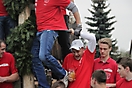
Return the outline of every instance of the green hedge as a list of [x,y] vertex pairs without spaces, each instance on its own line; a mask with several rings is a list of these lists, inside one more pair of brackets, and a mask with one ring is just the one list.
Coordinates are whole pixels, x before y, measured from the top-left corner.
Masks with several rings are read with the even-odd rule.
[[7,47],[7,51],[11,52],[14,56],[16,60],[16,64],[19,71],[19,74],[22,75],[28,74],[32,72],[31,69],[31,50],[32,42],[34,38],[36,31],[35,16],[33,15],[31,15],[28,20],[27,20],[22,24],[18,26],[17,26],[13,29],[12,29],[11,33],[7,38],[6,42],[8,46]]
[[23,11],[25,7],[29,5],[30,1],[31,0],[4,0],[4,4],[6,7],[6,9],[7,11],[14,20],[17,20],[18,15]]

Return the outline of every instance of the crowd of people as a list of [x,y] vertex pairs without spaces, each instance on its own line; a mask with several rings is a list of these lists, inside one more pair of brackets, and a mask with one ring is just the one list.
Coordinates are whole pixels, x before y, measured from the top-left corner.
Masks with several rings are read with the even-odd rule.
[[[120,58],[116,61],[112,58],[110,57],[110,53],[112,49],[112,42],[110,38],[103,38],[98,41],[99,49],[100,53],[100,57],[96,58],[93,57],[95,57],[96,49],[96,38],[94,34],[82,31],[82,25],[80,15],[78,9],[73,0],[57,0],[59,1],[51,0],[36,0],[35,3],[35,11],[36,17],[37,31],[36,36],[33,42],[31,51],[32,57],[32,63],[33,73],[36,78],[38,81],[38,88],[126,88],[126,84],[128,88],[130,88],[132,83],[132,59],[123,57],[124,58]],[[19,79],[19,75],[15,62],[13,55],[8,52],[6,52],[6,45],[5,41],[7,36],[9,35],[11,28],[15,27],[15,23],[11,18],[7,12],[2,0],[0,0],[0,56],[0,88],[13,88],[13,84],[11,84]],[[62,50],[62,64],[59,63],[55,57],[53,57],[51,52],[55,41],[57,38]],[[69,29],[68,24],[68,15],[66,15],[66,10],[69,10],[73,14],[76,21],[76,27],[73,31],[73,29]],[[50,86],[47,80],[45,72],[45,66],[50,69],[51,69],[52,73],[52,77],[57,80],[52,86]],[[76,36],[77,36],[78,39],[73,40],[71,44],[70,43],[69,36],[70,34]],[[88,41],[88,44],[85,46],[82,40],[81,41],[82,38]]]

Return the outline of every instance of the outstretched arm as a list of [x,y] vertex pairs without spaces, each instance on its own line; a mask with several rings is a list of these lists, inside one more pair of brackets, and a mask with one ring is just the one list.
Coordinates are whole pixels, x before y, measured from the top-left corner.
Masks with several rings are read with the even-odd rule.
[[[94,34],[86,32],[78,31],[77,35],[78,33],[83,39],[87,39],[88,41],[88,48],[92,54],[95,50],[96,46],[96,38]],[[76,30],[70,29],[69,29],[72,35],[73,33],[75,35]]]

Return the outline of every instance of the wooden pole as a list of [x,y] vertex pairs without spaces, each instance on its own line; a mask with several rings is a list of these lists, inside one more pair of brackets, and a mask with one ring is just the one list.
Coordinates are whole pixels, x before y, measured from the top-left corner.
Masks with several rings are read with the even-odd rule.
[[[34,78],[33,74],[28,74],[30,75],[25,75],[22,77],[23,81],[22,83],[23,87],[24,88],[35,88],[34,82]],[[24,23],[25,19],[26,21],[30,15],[31,10],[29,6],[28,5],[20,15],[19,14],[18,23],[19,25]]]
[[23,88],[35,88],[34,81],[34,77],[31,73],[30,75],[24,75],[23,78]]
[[23,24],[26,19],[28,19],[28,18],[30,15],[30,11],[31,11],[29,7],[27,6],[23,12],[19,15],[18,24]]

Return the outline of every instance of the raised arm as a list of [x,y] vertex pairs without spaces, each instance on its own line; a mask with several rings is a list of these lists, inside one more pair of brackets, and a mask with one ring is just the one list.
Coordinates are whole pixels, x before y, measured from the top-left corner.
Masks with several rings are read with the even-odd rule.
[[96,39],[94,34],[86,32],[80,32],[80,36],[83,38],[88,40],[88,49],[93,53],[96,47]]

